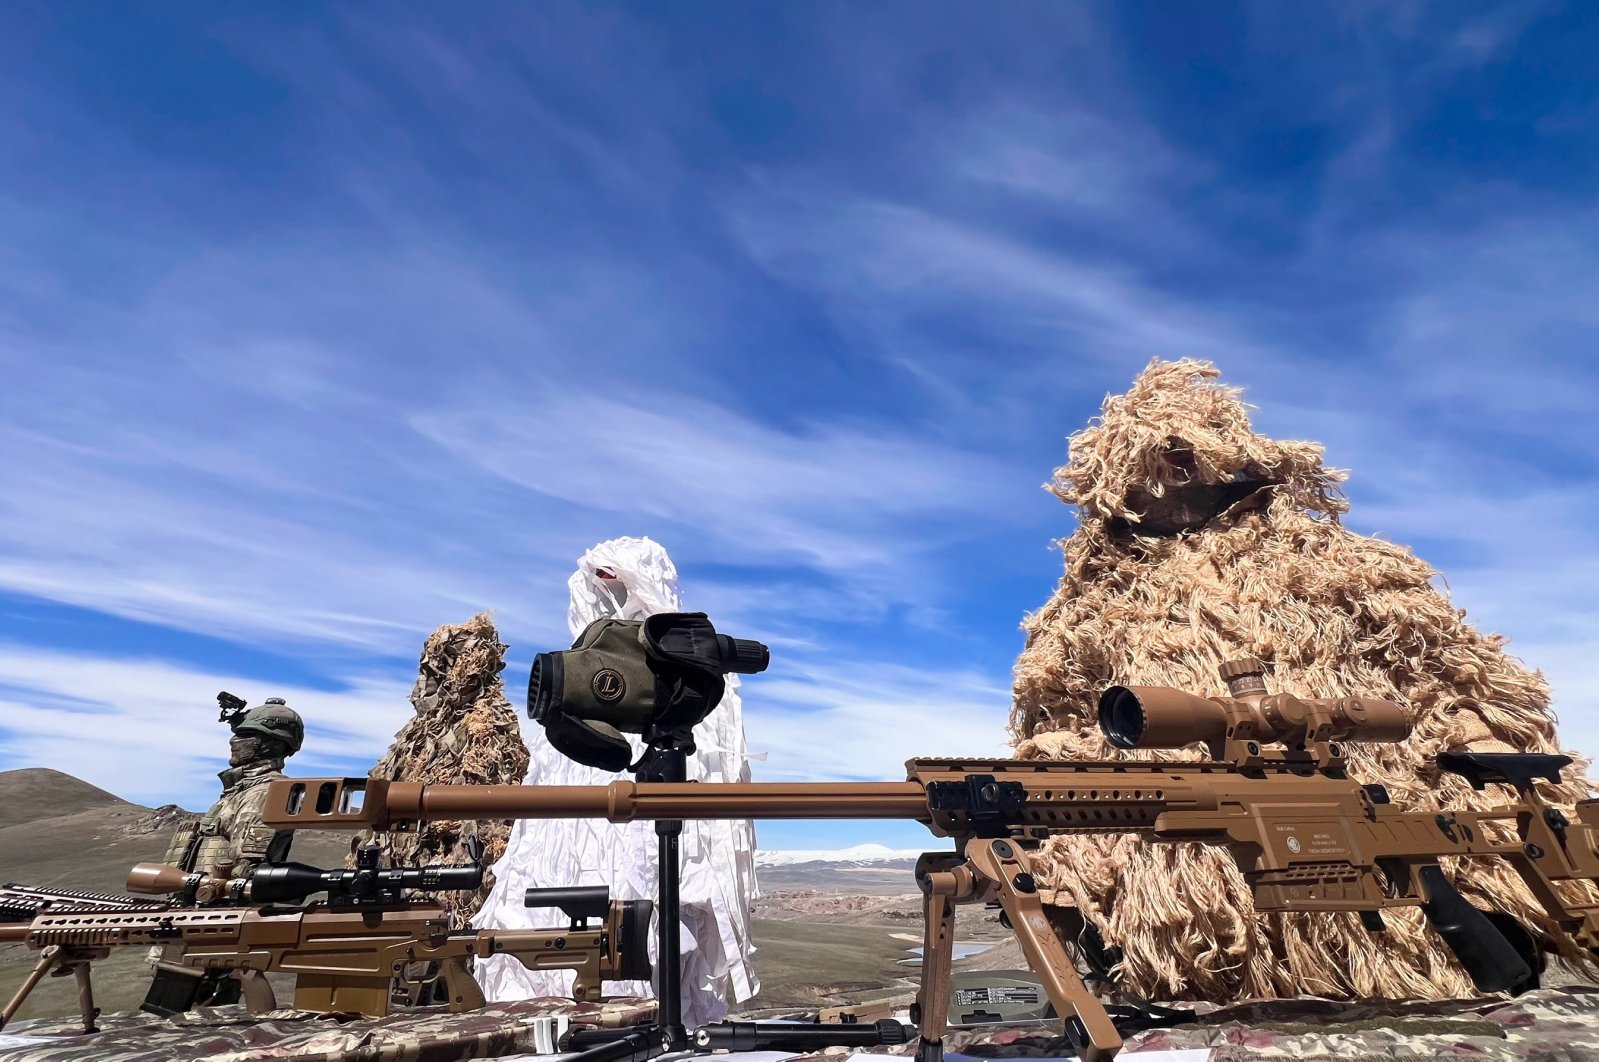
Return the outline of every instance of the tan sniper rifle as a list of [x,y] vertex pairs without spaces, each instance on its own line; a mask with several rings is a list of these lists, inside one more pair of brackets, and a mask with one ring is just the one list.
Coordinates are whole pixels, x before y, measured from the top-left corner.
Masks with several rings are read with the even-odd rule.
[[1542,800],[1533,781],[1556,780],[1570,758],[1552,755],[1444,753],[1438,765],[1482,788],[1491,782],[1513,788],[1516,799],[1492,811],[1407,811],[1392,805],[1382,787],[1346,777],[1344,741],[1403,741],[1412,727],[1406,712],[1392,702],[1354,698],[1312,700],[1267,693],[1258,660],[1222,665],[1230,697],[1206,698],[1160,687],[1112,687],[1100,699],[1099,725],[1114,746],[1131,749],[1208,743],[1212,760],[1193,762],[915,759],[908,762],[904,783],[701,783],[616,781],[602,787],[430,785],[375,779],[287,779],[272,783],[263,821],[278,829],[407,829],[424,820],[600,817],[615,822],[673,819],[911,819],[956,842],[955,852],[923,855],[916,876],[926,898],[923,976],[917,1007],[922,1062],[939,1059],[946,1022],[955,904],[997,901],[1085,1062],[1112,1058],[1122,1041],[1104,1006],[1084,985],[1041,905],[1030,854],[1051,835],[1137,831],[1155,840],[1225,844],[1239,862],[1259,912],[1360,912],[1368,929],[1381,931],[1383,909],[1418,906],[1482,991],[1512,990],[1532,983],[1542,958],[1529,934],[1468,904],[1439,867],[1445,856],[1494,856],[1511,862],[1553,920],[1582,948],[1599,948],[1599,908],[1562,896],[1560,884],[1599,878],[1599,801],[1582,802],[1574,820]]
[[[376,848],[366,849],[358,869],[325,871],[299,864],[265,865],[247,879],[216,878],[157,864],[139,864],[129,876],[131,892],[183,896],[190,904],[126,910],[80,909],[42,912],[27,924],[0,925],[0,942],[21,942],[41,952],[37,965],[0,1014],[2,1028],[46,975],[76,975],[85,1032],[96,1031],[89,966],[115,946],[166,945],[161,967],[196,982],[207,972],[236,971],[247,1007],[253,1015],[277,1008],[266,972],[296,974],[294,1008],[323,1013],[388,1014],[396,984],[403,985],[414,1002],[442,980],[452,1013],[482,1007],[486,999],[466,967],[467,959],[509,954],[531,969],[576,970],[575,1001],[599,1001],[602,981],[649,979],[648,933],[653,906],[650,900],[610,901],[606,887],[528,889],[523,901],[529,907],[558,907],[572,920],[568,929],[451,931],[448,915],[436,902],[402,898],[402,890],[475,888],[482,871],[475,867],[375,868]],[[303,901],[312,892],[326,892],[329,900],[292,907],[272,906],[287,900]]]

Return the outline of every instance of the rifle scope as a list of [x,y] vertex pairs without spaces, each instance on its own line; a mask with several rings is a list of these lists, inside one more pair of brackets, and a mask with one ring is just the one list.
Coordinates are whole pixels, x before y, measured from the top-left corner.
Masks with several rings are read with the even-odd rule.
[[324,870],[300,863],[261,865],[251,874],[245,892],[246,898],[253,903],[293,902],[312,894],[325,891],[332,903],[378,903],[393,902],[401,898],[405,889],[428,892],[477,890],[482,884],[483,869],[476,866],[431,865],[418,868],[390,867],[386,868],[364,867],[353,869]]
[[1358,697],[1303,699],[1282,693],[1243,699],[1202,697],[1171,688],[1148,686],[1111,686],[1099,699],[1099,724],[1104,735],[1116,748],[1175,748],[1198,742],[1214,742],[1234,737],[1268,743],[1301,744],[1311,740],[1388,743],[1406,740],[1413,723],[1400,705],[1387,700]]
[[481,885],[483,872],[478,866],[431,865],[418,868],[378,868],[363,848],[357,861],[374,864],[350,869],[325,870],[300,863],[263,864],[246,878],[223,879],[162,864],[141,863],[132,869],[126,886],[131,892],[149,895],[183,895],[187,902],[211,903],[244,902],[258,904],[299,902],[316,893],[326,892],[331,903],[352,905],[392,903],[401,900],[405,889],[428,892],[477,890]]

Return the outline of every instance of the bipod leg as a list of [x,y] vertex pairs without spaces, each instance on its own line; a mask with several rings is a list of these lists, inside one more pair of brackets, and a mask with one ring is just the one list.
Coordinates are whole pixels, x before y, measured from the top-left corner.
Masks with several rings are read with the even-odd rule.
[[80,1010],[83,1019],[84,1033],[89,1034],[99,1031],[95,1023],[100,1011],[94,1003],[91,975],[91,963],[85,960],[75,964],[74,971],[77,986]]
[[921,979],[915,1012],[919,1038],[917,1062],[941,1062],[943,1055],[943,1037],[947,1027],[955,915],[956,877],[949,872],[924,874],[918,882],[924,891],[924,944],[922,952]]
[[1076,972],[1075,964],[1046,917],[1025,854],[1010,840],[979,838],[968,841],[964,852],[975,871],[997,885],[998,899],[1035,974],[1039,976],[1064,1025],[1065,1034],[1078,1051],[1082,1062],[1108,1062],[1122,1046],[1122,1039],[1103,1004],[1089,991]]
[[62,948],[58,945],[49,945],[41,949],[40,957],[35,966],[0,1012],[0,1028],[4,1027],[14,1016],[40,981],[55,967],[62,957]]

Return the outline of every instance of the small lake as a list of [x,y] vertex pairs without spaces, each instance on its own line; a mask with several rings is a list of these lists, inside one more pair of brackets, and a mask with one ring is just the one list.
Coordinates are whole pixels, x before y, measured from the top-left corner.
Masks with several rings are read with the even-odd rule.
[[[955,943],[952,948],[952,960],[959,960],[971,957],[982,953],[994,946],[993,944],[963,943]],[[912,957],[898,961],[898,965],[917,967],[921,966],[923,947],[907,948]]]

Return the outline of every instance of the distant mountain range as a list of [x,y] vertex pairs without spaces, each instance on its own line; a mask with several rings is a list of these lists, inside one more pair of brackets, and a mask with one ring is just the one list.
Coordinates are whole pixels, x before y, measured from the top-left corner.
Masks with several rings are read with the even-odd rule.
[[895,850],[882,845],[869,843],[839,850],[758,850],[756,854],[757,868],[790,867],[814,863],[881,868],[903,864],[909,866],[927,849]]

